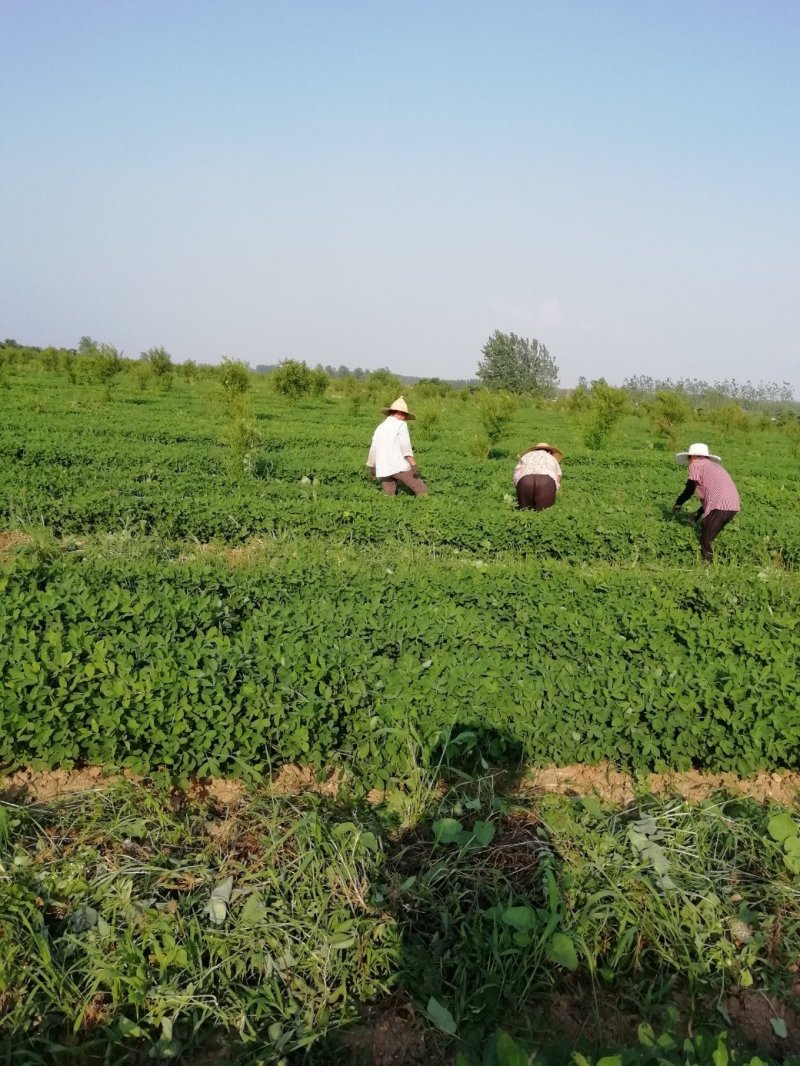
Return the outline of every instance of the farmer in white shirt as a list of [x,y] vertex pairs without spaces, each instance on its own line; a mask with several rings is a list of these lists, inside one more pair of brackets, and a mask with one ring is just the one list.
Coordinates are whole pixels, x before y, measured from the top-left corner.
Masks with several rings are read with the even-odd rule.
[[396,495],[398,483],[403,485],[416,496],[427,493],[427,485],[421,480],[412,449],[407,422],[416,417],[409,412],[405,399],[401,396],[389,407],[382,409],[382,413],[387,416],[374,432],[366,464],[371,477],[380,479],[383,492],[389,495]]

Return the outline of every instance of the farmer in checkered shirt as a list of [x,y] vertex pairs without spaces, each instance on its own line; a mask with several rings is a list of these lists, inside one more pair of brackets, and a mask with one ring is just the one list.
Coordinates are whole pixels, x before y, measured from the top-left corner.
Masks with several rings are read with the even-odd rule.
[[721,460],[719,456],[709,454],[708,446],[702,442],[691,445],[687,452],[681,452],[676,455],[676,461],[681,465],[689,465],[688,476],[685,488],[674,504],[673,511],[677,513],[695,492],[703,505],[692,517],[695,521],[702,516],[700,528],[700,547],[702,560],[709,563],[713,560],[712,542],[725,526],[733,519],[740,509],[740,498],[735,484],[729,473],[721,466]]

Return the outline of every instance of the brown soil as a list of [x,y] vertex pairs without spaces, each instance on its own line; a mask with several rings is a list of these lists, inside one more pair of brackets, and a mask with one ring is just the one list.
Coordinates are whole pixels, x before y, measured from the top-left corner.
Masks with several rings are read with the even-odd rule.
[[354,1066],[367,1063],[371,1066],[427,1066],[450,1061],[436,1046],[435,1033],[417,1019],[410,999],[399,993],[364,1011],[364,1021],[343,1035],[342,1042],[350,1054],[350,1063]]
[[[507,793],[528,796],[549,793],[571,796],[596,795],[613,804],[626,805],[642,792],[679,795],[691,801],[700,801],[719,791],[790,806],[800,801],[800,771],[760,772],[749,778],[741,778],[734,774],[690,771],[651,775],[640,783],[608,764],[593,766],[575,765],[531,770],[515,781]],[[61,795],[104,787],[122,779],[139,780],[130,770],[111,774],[98,765],[79,769],[46,771],[20,770],[0,779],[0,796],[12,801],[45,802]],[[311,791],[330,797],[337,795],[344,777],[338,770],[319,778],[310,768],[286,763],[265,782],[276,796]],[[213,778],[194,781],[186,791],[187,797],[229,806],[239,802],[248,794],[245,785],[234,779]],[[383,797],[379,791],[368,793],[369,802],[379,803]]]
[[693,801],[700,801],[719,791],[750,797],[760,802],[770,801],[790,806],[800,798],[800,773],[794,771],[762,772],[744,779],[732,773],[713,773],[696,770],[649,775],[640,786],[628,775],[616,769],[610,764],[599,764],[595,766],[575,765],[563,767],[551,767],[527,772],[516,784],[516,789],[526,795],[549,792],[574,796],[596,794],[606,801],[620,805],[630,803],[636,795],[644,790],[653,794],[676,794]]
[[12,557],[16,549],[24,545],[31,543],[31,539],[28,535],[18,531],[8,530],[0,532],[0,562],[8,561],[8,557]]
[[[542,1018],[542,1034],[547,1033],[547,1039],[565,1039],[574,1045],[608,1046],[617,1044],[631,1046],[639,1045],[637,1031],[642,1016],[634,1011],[628,1012],[621,1007],[612,992],[598,992],[588,1002],[585,994],[557,993],[548,1000]],[[730,1019],[728,1030],[737,1040],[772,1055],[779,1060],[800,1051],[800,1014],[786,1003],[752,990],[740,990],[726,996],[721,1004]],[[713,1002],[694,1012],[694,1025],[690,1025],[689,996],[679,992],[674,1004],[678,1012],[678,1037],[684,1037],[704,1025],[704,1018],[713,1018],[714,1029],[725,1025]],[[785,1038],[777,1036],[771,1024],[773,1018],[783,1018],[788,1033]],[[653,1023],[653,1029],[659,1034],[658,1023]]]

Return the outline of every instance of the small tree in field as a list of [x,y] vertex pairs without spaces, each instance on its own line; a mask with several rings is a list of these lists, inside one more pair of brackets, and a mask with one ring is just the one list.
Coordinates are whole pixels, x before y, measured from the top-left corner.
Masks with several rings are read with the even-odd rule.
[[290,402],[294,402],[312,391],[314,375],[304,362],[289,359],[281,362],[271,375],[271,380],[276,392]]
[[586,446],[593,450],[598,450],[606,444],[614,429],[626,412],[629,402],[628,393],[623,389],[610,386],[602,379],[592,382],[591,391],[592,396],[591,415],[585,438]]
[[311,373],[311,380],[310,391],[313,396],[317,398],[322,398],[326,394],[330,384],[330,378],[324,369],[318,366]]
[[483,358],[478,367],[478,377],[485,388],[505,390],[517,394],[528,393],[544,396],[552,396],[558,384],[558,367],[545,346],[537,340],[519,337],[513,333],[506,334],[496,330],[482,348]]
[[250,373],[248,366],[241,361],[224,357],[218,372],[223,391],[227,399],[232,401],[248,392],[251,386]]
[[112,345],[103,343],[97,346],[96,354],[92,355],[92,375],[96,381],[103,385],[103,396],[105,400],[110,400],[112,387],[123,368],[122,354]]
[[172,385],[173,366],[170,354],[162,347],[154,347],[142,353],[142,359],[147,362],[156,381],[163,391],[167,391]]
[[517,408],[517,401],[514,395],[505,391],[482,390],[476,394],[475,399],[483,431],[473,442],[475,452],[487,459],[500,440]]
[[677,432],[680,426],[686,422],[690,413],[689,405],[684,394],[679,392],[663,390],[658,390],[653,400],[648,407],[648,412],[655,432],[662,437],[674,448],[676,442]]

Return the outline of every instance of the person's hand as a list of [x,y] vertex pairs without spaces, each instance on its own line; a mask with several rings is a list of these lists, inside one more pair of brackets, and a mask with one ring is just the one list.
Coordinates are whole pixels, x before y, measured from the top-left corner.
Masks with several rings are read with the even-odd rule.
[[414,478],[419,478],[420,476],[418,465],[412,464],[410,472]]
[[368,474],[370,478],[374,480],[376,477],[376,468],[374,467],[368,467]]
[[673,513],[679,513],[681,510],[681,505],[677,503],[673,505],[672,509]]
[[691,517],[693,522],[698,522],[702,518],[703,514],[703,508],[699,508]]

